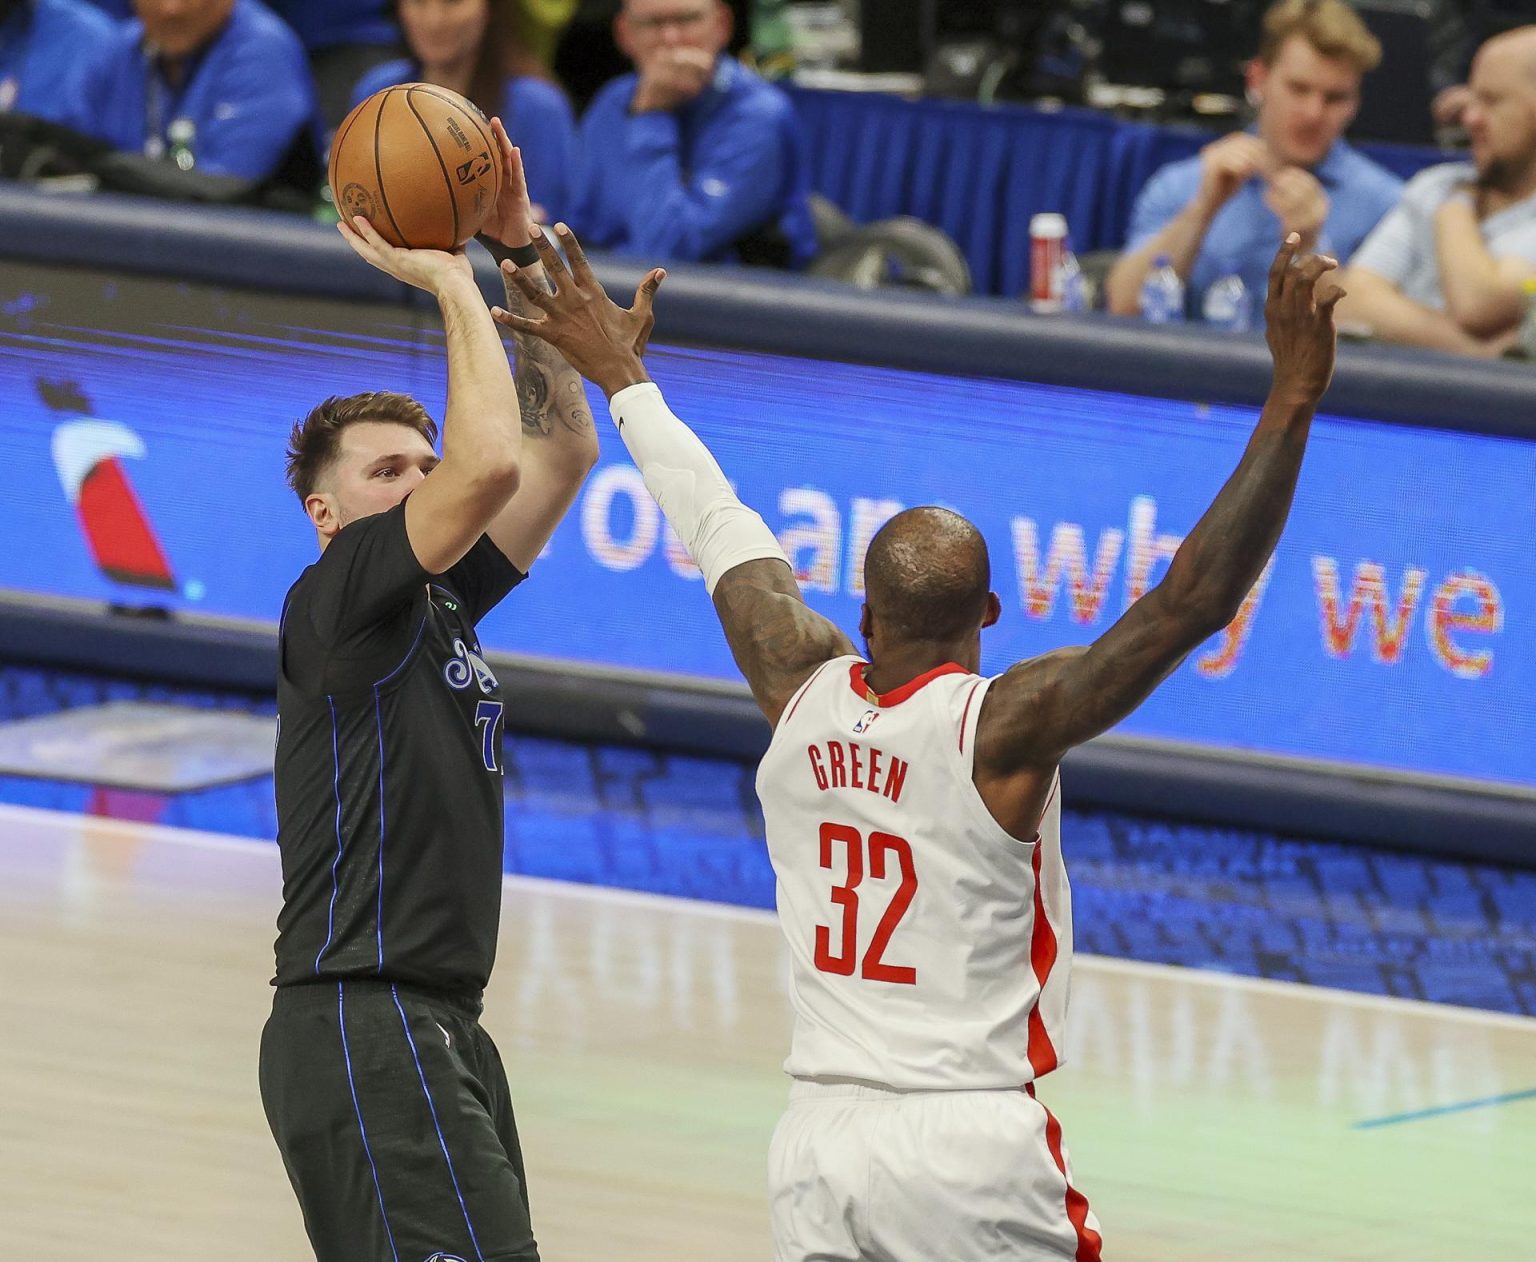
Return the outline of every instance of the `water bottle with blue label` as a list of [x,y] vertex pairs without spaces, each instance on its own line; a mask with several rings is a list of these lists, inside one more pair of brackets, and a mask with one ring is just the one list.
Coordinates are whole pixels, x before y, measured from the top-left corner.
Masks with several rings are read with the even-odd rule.
[[1172,264],[1170,255],[1158,255],[1152,269],[1143,281],[1140,292],[1140,313],[1143,320],[1154,325],[1184,322],[1185,285]]
[[1241,278],[1234,273],[1217,280],[1208,290],[1204,298],[1202,310],[1205,323],[1213,327],[1238,332],[1245,332],[1251,329],[1253,321],[1253,306],[1250,294]]

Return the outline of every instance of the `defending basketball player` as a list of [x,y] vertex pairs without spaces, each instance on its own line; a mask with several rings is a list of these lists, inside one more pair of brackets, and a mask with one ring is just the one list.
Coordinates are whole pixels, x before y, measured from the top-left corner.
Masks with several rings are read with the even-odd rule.
[[[501,750],[503,699],[480,650],[475,625],[525,578],[599,454],[582,382],[553,349],[530,340],[520,347],[516,380],[464,252],[395,248],[361,219],[341,232],[367,262],[436,298],[444,321],[449,393],[441,460],[434,450],[435,426],[419,402],[384,391],[325,401],[293,430],[287,470],[322,550],[288,593],[281,626],[275,785],[284,880],[273,1010],[262,1037],[260,1077],[263,1102],[319,1262],[394,1262],[432,1258],[535,1262],[538,1256],[511,1097],[499,1054],[477,1019],[496,949],[504,836]],[[530,212],[518,156],[498,122],[493,125],[509,180],[486,227],[502,248],[527,247]],[[649,324],[636,317],[629,335],[642,340]]]
[[989,679],[978,676],[981,630],[999,618],[984,540],[967,520],[945,509],[917,508],[897,515],[874,537],[865,560],[864,656],[835,625],[806,607],[778,540],[737,497],[704,445],[671,412],[625,340],[625,315],[605,299],[572,236],[562,233],[572,269],[538,242],[555,294],[525,283],[524,296],[544,318],[494,313],[523,336],[544,336],[606,393],[621,435],[659,505],[701,569],[737,662],[775,732],[757,777],[793,973],[794,1036],[786,1067],[794,1086],[770,1150],[770,1203],[778,1261],[980,1262],[985,1258],[1098,1260],[1099,1224],[1073,1182],[1058,1123],[1035,1097],[1034,1082],[1061,1063],[1072,943],[1070,893],[1061,853],[1058,765],[1064,753],[1127,717],[1196,646],[1228,624],[1274,548],[1289,511],[1315,407],[1331,380],[1335,352],[1333,259],[1297,256],[1295,233],[1279,249],[1269,275],[1266,315],[1274,383],[1238,468],[1180,548],[1163,579],[1090,646],[1058,649]]

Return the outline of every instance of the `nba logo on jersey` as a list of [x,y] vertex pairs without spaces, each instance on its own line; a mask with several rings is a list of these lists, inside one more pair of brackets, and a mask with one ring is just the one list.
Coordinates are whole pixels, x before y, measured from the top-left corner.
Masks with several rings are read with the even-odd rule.
[[465,1262],[462,1258],[457,1255],[453,1255],[441,1252],[437,1252],[424,1259],[423,1262]]
[[879,717],[879,711],[872,709],[866,711],[852,727],[852,731],[856,734],[864,734]]

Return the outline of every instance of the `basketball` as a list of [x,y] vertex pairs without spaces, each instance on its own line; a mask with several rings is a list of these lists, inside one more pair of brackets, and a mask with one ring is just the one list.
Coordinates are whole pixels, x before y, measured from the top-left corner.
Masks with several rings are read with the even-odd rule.
[[391,245],[413,248],[455,249],[474,236],[499,196],[503,178],[501,156],[486,118],[470,101],[454,92],[431,84],[413,83],[386,88],[365,99],[348,114],[336,132],[329,163],[329,183],[335,205],[345,221],[362,214]]

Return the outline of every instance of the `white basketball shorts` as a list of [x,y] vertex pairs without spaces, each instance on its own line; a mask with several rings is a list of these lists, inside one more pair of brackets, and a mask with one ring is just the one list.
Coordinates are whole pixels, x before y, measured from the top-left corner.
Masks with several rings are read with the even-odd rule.
[[985,1260],[1100,1262],[1100,1239],[1096,1217],[1073,1185],[1058,1122],[1029,1090],[900,1092],[865,1084],[799,1080],[792,1086],[789,1105],[774,1132],[769,1155],[769,1193],[776,1262],[981,1262]]

